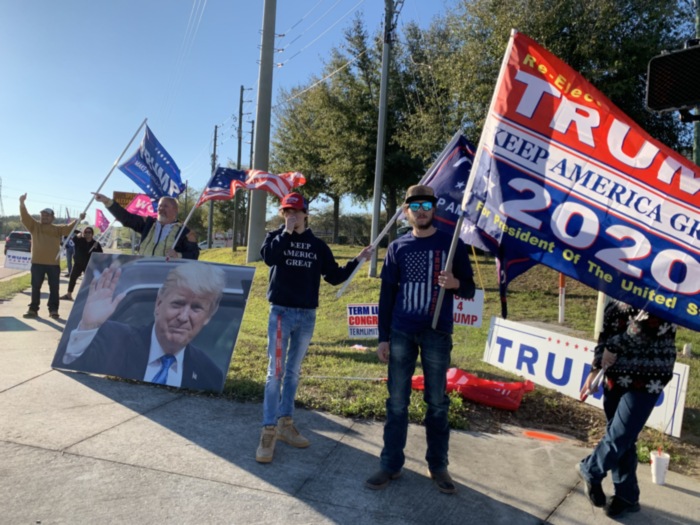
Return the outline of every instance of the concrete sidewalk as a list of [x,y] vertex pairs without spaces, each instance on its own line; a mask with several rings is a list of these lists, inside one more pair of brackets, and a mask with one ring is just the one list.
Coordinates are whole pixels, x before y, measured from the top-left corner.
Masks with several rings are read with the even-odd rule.
[[[42,317],[36,320],[21,319],[30,298],[26,292],[0,306],[0,524],[165,523],[192,524],[227,523],[265,523],[492,524],[581,524],[613,522],[586,500],[574,466],[588,451],[572,440],[550,441],[526,439],[517,428],[499,435],[454,431],[451,438],[450,469],[459,489],[454,497],[440,494],[425,474],[425,440],[423,427],[410,426],[407,453],[404,476],[382,491],[364,489],[364,480],[377,468],[382,439],[382,423],[349,420],[318,412],[298,410],[294,418],[313,445],[301,451],[278,442],[274,462],[263,466],[253,459],[259,436],[261,405],[241,403],[141,384],[132,384],[81,374],[55,371],[49,368],[64,324]],[[639,465],[643,510],[623,518],[623,522],[653,524],[697,523],[700,516],[700,481],[670,472],[665,486],[652,485],[649,465]],[[61,302],[61,316],[67,317],[70,303]],[[603,487],[611,493],[609,478]],[[62,277],[62,294],[67,281]]]

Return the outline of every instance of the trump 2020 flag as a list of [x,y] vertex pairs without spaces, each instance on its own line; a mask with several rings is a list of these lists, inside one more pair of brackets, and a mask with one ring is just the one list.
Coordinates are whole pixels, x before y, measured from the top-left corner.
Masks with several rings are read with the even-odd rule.
[[[453,236],[461,211],[461,203],[471,172],[476,148],[461,133],[457,133],[439,156],[423,180],[423,184],[432,187],[438,200],[434,217],[434,226]],[[507,317],[506,287],[508,283],[538,263],[528,258],[509,259],[498,247],[482,236],[482,232],[466,219],[462,224],[459,236],[467,244],[486,251],[490,251],[495,256],[501,301],[503,318]]]
[[515,32],[511,35],[484,127],[463,203],[464,216],[480,230],[483,238],[510,260],[527,259],[541,263],[620,300],[693,330],[700,330],[700,168],[650,136],[573,69],[526,36]]
[[102,211],[98,209],[96,212],[96,219],[95,223],[96,227],[101,231],[99,232],[104,232],[109,228],[110,222],[105,216]]
[[176,197],[184,190],[185,186],[181,181],[180,170],[172,158],[156,138],[147,125],[145,135],[138,149],[133,156],[118,168],[152,199],[156,201],[164,196]]

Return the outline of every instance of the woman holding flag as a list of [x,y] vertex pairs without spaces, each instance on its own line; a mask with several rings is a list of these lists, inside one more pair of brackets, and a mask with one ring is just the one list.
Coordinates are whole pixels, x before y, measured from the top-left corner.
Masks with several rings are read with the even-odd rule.
[[73,237],[74,247],[74,263],[70,274],[67,294],[61,296],[61,300],[73,300],[72,293],[75,287],[78,277],[83,274],[88,264],[90,256],[93,252],[103,252],[102,246],[98,241],[94,239],[94,232],[93,228],[88,226],[84,228],[81,235]]

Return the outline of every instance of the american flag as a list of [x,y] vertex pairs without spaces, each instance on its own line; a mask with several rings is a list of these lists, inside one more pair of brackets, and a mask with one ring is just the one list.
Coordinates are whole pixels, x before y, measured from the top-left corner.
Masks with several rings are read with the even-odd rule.
[[197,204],[199,206],[210,200],[228,200],[233,198],[238,188],[250,190],[261,190],[269,192],[281,199],[293,189],[304,184],[306,180],[302,173],[296,172],[288,172],[277,175],[259,170],[236,170],[228,168],[218,168],[211,180],[203,192]]
[[245,182],[233,182],[234,192],[237,187],[241,187],[245,189],[255,189],[269,192],[281,199],[293,189],[306,183],[304,175],[298,172],[288,172],[277,175],[258,170],[246,170],[247,176]]
[[437,287],[435,269],[441,269],[444,265],[444,252],[429,250],[409,253],[406,257],[406,281],[403,285],[403,310],[408,313],[423,315],[429,315],[434,305],[433,297],[436,293]]
[[238,170],[227,168],[219,167],[210,181],[204,190],[197,204],[199,206],[211,200],[228,200],[234,197],[235,191],[234,182],[240,183],[246,179],[246,172],[242,170]]

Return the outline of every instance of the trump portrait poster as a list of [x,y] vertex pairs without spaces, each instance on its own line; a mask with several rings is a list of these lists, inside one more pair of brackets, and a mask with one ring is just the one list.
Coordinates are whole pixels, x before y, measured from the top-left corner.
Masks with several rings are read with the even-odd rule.
[[53,368],[107,375],[192,390],[221,392],[223,387],[238,334],[255,270],[249,267],[208,263],[183,259],[168,260],[164,258],[94,253],[91,258],[52,364]]

